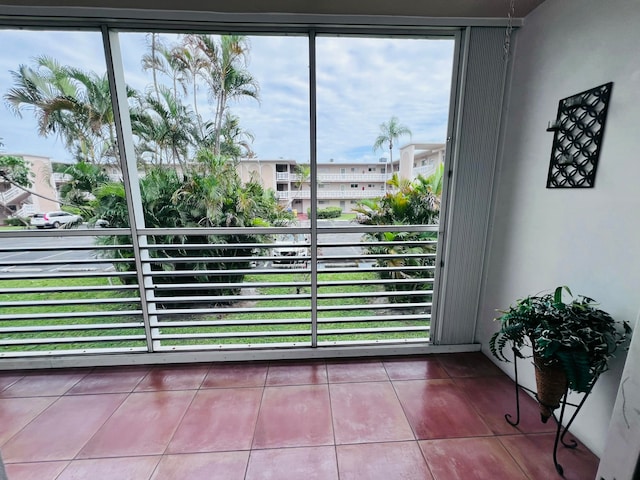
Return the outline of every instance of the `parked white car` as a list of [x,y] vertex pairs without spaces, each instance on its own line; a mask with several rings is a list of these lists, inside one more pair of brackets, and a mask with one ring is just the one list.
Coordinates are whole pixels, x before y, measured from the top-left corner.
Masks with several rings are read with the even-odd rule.
[[31,219],[30,225],[39,229],[48,228],[58,228],[64,225],[78,223],[82,222],[83,220],[81,216],[62,211],[52,211],[54,212],[40,213],[35,214]]
[[275,244],[281,244],[273,249],[273,255],[278,258],[274,259],[274,263],[291,263],[306,262],[310,256],[310,249],[304,236],[300,234],[287,234],[283,235],[279,235],[275,242]]

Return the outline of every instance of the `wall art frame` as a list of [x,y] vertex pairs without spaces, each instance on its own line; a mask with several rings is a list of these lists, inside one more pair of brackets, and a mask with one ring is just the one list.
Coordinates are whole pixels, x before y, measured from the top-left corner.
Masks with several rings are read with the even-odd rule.
[[613,81],[567,97],[559,101],[556,119],[548,125],[547,131],[554,132],[551,156],[547,180],[547,188],[592,188],[595,184],[595,180],[602,143]]

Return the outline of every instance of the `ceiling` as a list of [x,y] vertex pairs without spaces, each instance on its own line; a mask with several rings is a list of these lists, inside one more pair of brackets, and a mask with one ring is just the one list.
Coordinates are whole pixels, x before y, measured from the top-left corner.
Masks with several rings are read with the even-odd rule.
[[[96,7],[122,10],[126,9],[221,12],[226,13],[272,13],[358,15],[410,16],[445,18],[507,18],[511,0],[326,0],[184,0],[101,0],[0,0],[0,8],[4,5],[16,6],[53,7]],[[515,18],[524,18],[545,0],[513,0],[515,4]]]

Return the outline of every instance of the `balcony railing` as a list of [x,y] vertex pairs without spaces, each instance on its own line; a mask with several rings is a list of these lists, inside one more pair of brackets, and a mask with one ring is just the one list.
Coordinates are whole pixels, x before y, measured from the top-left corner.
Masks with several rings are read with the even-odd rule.
[[20,208],[16,211],[14,215],[17,217],[27,217],[36,213],[36,209],[34,205],[30,204],[25,204]]
[[[383,173],[320,173],[318,176],[318,182],[375,182],[377,183],[384,182],[390,178]],[[276,179],[280,182],[297,182],[301,180],[302,176],[296,173],[278,172],[276,175]],[[309,183],[308,179],[305,183]]]
[[[349,227],[318,228],[317,240],[312,240],[310,227],[244,228],[140,229],[137,246],[132,242],[129,229],[68,230],[0,232],[0,358],[92,354],[261,349],[419,343],[428,342],[434,295],[437,226]],[[366,236],[382,232],[411,232],[396,241],[375,241]]]
[[299,181],[301,178],[301,176],[297,174],[293,173],[285,172],[277,172],[276,175],[276,180],[279,181]]
[[[359,189],[331,190],[326,190],[318,189],[318,199],[345,199],[368,198],[375,198],[384,195],[384,191],[381,189],[367,189],[363,190]],[[281,200],[294,199],[310,199],[310,191],[302,190],[303,191],[292,190],[290,191],[280,191],[276,192],[276,197]]]
[[[322,173],[318,175],[318,181],[323,182],[383,182],[389,178],[386,174],[363,173],[362,174],[356,173],[338,173],[332,174]],[[301,180],[301,175],[293,173],[279,172],[276,175],[276,181],[289,181],[296,182]],[[308,183],[308,179],[307,181],[304,183]]]
[[62,184],[67,183],[72,180],[73,177],[71,175],[62,173],[53,173],[52,177],[53,177],[54,182],[57,184]]
[[13,203],[18,199],[30,195],[29,191],[13,186],[11,188],[0,194],[0,200],[6,205]]
[[319,174],[317,179],[321,182],[342,182],[346,181],[369,182],[383,182],[387,180],[388,176],[384,174],[377,174],[365,173],[361,174],[353,173],[340,173],[338,174]]
[[429,176],[435,172],[435,165],[430,165],[426,166],[423,166],[415,168],[413,168],[412,173],[414,177],[421,175],[424,177],[428,177]]

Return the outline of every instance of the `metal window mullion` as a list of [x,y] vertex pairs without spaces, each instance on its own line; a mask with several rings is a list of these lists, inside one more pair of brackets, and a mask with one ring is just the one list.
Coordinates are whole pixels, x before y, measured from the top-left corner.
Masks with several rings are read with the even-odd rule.
[[141,304],[147,347],[148,352],[153,352],[153,344],[151,338],[151,326],[141,259],[141,243],[146,244],[146,236],[140,236],[137,230],[145,228],[144,218],[140,188],[137,179],[137,165],[132,135],[123,65],[118,33],[109,29],[105,24],[101,28],[109,82],[119,156],[130,226],[136,270],[141,300]]
[[311,347],[316,349],[318,340],[318,295],[317,291],[318,279],[318,226],[316,210],[317,210],[317,198],[318,194],[317,187],[317,124],[316,120],[317,114],[316,66],[316,34],[315,30],[309,30],[309,102],[310,124],[309,134],[310,142],[310,199],[311,254]]
[[462,129],[462,114],[464,103],[464,93],[466,86],[466,81],[469,46],[470,28],[468,27],[457,32],[455,36],[455,45],[452,70],[453,69],[449,108],[449,113],[445,151],[443,187],[441,194],[441,205],[439,217],[439,227],[436,263],[437,269],[434,275],[432,317],[432,333],[431,342],[436,345],[440,343],[442,338],[443,308],[440,304],[445,295],[448,271],[448,245],[450,241],[448,233],[449,217],[451,209],[451,201],[455,187],[455,179],[454,175],[460,144],[460,133]]

